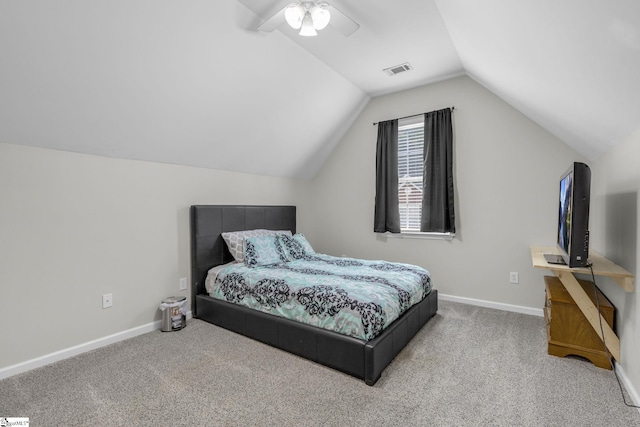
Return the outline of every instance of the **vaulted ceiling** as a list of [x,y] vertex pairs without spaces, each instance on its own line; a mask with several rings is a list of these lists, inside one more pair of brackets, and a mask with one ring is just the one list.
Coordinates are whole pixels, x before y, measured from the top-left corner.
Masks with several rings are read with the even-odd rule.
[[[489,0],[481,2],[473,0],[334,0],[329,2],[361,25],[355,33],[346,38],[331,25],[312,38],[303,38],[285,24],[271,33],[256,31],[259,25],[287,4],[288,0],[34,0],[26,1],[0,1],[0,142],[58,149],[121,158],[129,158],[275,176],[311,178],[372,97],[466,74],[592,160],[640,128],[640,2],[633,0],[594,1],[574,0]],[[409,61],[414,70],[389,77],[381,70]]]

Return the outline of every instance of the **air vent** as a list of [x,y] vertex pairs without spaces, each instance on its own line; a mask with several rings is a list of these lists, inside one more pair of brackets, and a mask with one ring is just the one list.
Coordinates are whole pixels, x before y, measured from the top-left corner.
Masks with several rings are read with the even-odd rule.
[[409,63],[405,63],[399,65],[388,68],[383,70],[387,75],[392,76],[404,72],[409,71],[413,69]]

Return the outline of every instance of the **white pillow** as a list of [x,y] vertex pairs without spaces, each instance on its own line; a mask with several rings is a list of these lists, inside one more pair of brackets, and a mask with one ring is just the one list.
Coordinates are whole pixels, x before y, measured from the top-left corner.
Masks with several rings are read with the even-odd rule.
[[271,236],[279,234],[285,234],[291,237],[291,231],[287,230],[276,230],[256,229],[254,230],[249,230],[229,232],[222,233],[223,238],[227,244],[229,251],[236,261],[240,262],[244,262],[244,239],[247,237]]

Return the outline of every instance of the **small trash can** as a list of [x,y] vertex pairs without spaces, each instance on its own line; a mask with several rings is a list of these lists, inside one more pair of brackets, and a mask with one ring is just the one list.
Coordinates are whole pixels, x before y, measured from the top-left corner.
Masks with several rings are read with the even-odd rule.
[[159,308],[162,312],[161,329],[164,332],[182,330],[186,325],[187,302],[186,297],[169,297],[163,300]]

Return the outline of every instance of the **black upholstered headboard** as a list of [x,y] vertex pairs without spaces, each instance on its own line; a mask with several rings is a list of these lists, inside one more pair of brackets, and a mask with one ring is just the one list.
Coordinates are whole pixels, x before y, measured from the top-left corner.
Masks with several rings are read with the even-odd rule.
[[215,266],[234,260],[220,234],[224,232],[257,229],[288,230],[295,234],[296,230],[296,206],[258,206],[236,205],[195,205],[191,207],[190,218],[191,240],[191,288],[192,304],[194,304],[196,295],[206,293],[204,283],[208,270]]

